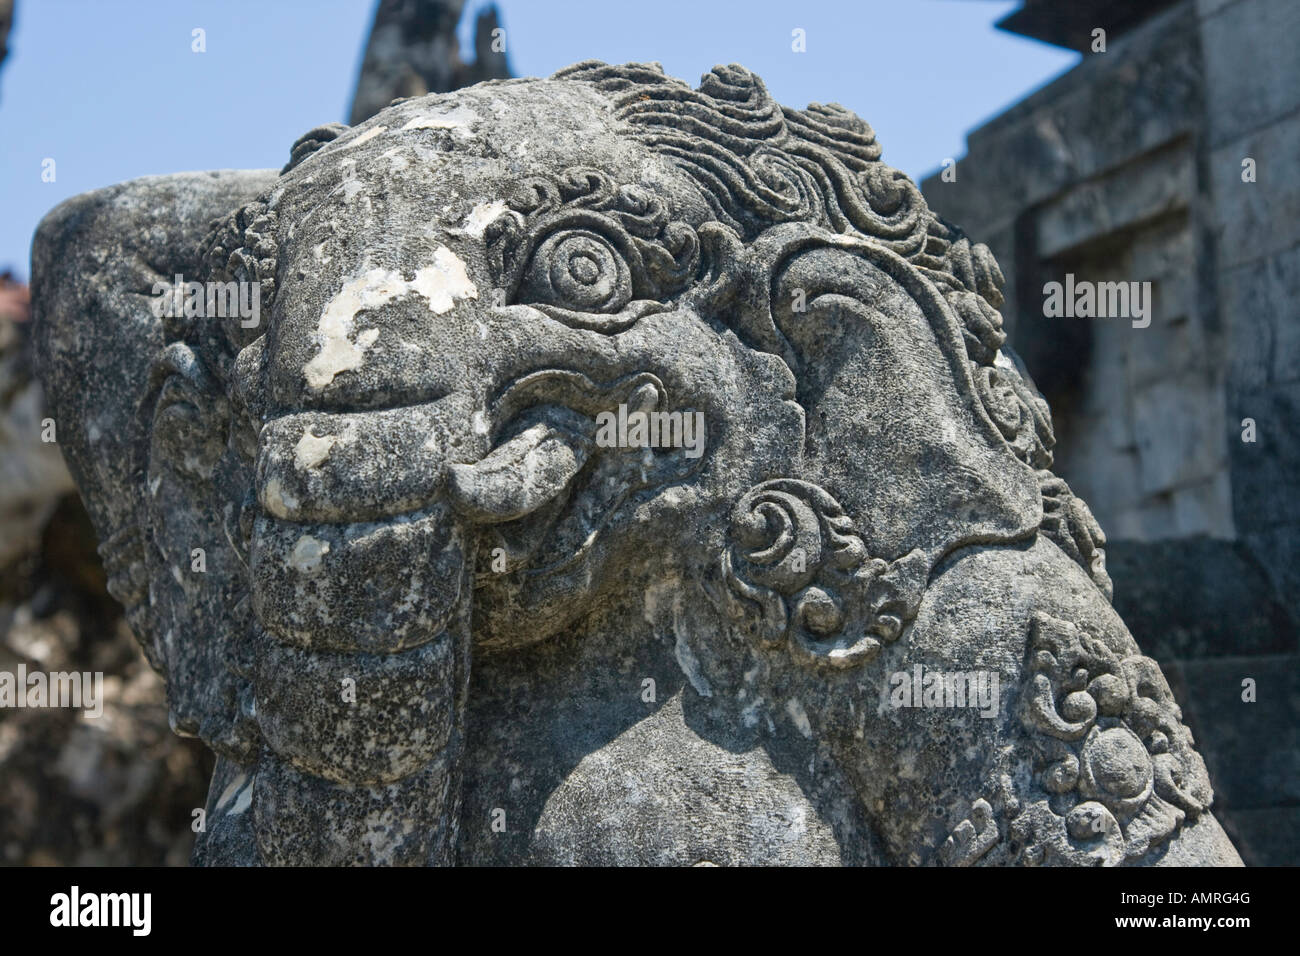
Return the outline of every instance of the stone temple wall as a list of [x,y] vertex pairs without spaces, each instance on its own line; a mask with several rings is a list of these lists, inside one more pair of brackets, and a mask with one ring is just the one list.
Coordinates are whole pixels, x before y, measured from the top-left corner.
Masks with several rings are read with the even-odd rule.
[[[1294,609],[1300,601],[1300,500],[1294,496],[1300,365],[1300,186],[1293,160],[1300,151],[1300,60],[1295,53],[1300,7],[1288,0],[1183,0],[1108,41],[1106,49],[971,133],[954,179],[935,174],[921,187],[933,209],[988,241],[1008,279],[1005,315],[1010,335],[1054,409],[1057,431],[1056,469],[1090,505],[1110,540],[1108,558],[1118,585],[1114,601],[1146,652],[1171,662],[1169,673],[1220,790],[1224,822],[1249,863],[1293,860],[1300,833],[1300,745],[1295,736],[1300,689]],[[1151,325],[1137,329],[1126,319],[1045,317],[1043,285],[1066,277],[1095,282],[1151,282]],[[1246,677],[1259,684],[1255,703],[1241,700]],[[1254,159],[1254,182],[1243,181],[1245,159]]]

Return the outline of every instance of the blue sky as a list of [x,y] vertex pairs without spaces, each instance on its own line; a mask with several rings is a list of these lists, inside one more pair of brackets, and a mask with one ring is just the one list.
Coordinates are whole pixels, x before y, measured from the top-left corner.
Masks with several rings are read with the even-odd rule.
[[[43,214],[70,195],[133,177],[192,169],[280,167],[294,138],[319,123],[345,119],[376,0],[19,0],[9,59],[0,72],[0,265],[26,278],[31,234]],[[512,67],[517,75],[545,75],[580,59],[597,58],[612,62],[659,60],[670,74],[694,82],[716,63],[740,62],[763,77],[775,98],[789,105],[836,101],[856,111],[876,129],[887,162],[918,178],[963,154],[965,133],[1079,61],[1073,53],[997,31],[992,24],[1018,4],[978,0],[498,0]],[[191,52],[191,30],[206,30],[206,53]],[[805,30],[806,53],[792,52],[792,30]],[[42,162],[55,160],[55,182],[42,182]],[[473,18],[462,22],[462,41],[467,45]],[[486,4],[468,0],[471,13]]]

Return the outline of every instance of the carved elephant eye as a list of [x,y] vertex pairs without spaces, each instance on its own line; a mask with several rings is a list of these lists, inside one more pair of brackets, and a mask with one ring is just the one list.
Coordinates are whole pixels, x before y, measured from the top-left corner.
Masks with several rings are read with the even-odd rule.
[[632,281],[630,269],[624,257],[607,238],[589,229],[566,229],[555,232],[539,245],[523,274],[517,298],[519,302],[547,304],[579,311],[608,313],[620,311],[632,298]]

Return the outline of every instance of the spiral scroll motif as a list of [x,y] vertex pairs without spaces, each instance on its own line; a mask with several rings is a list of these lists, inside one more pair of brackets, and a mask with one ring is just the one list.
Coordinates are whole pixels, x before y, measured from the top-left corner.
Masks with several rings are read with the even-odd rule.
[[884,643],[899,639],[906,622],[915,614],[928,565],[917,551],[892,564],[869,556],[862,540],[854,531],[852,522],[832,495],[814,484],[793,479],[778,479],[755,486],[738,501],[732,513],[728,545],[718,560],[723,585],[717,602],[734,621],[742,622],[752,640],[771,649],[785,646],[806,663],[842,667],[874,659]]

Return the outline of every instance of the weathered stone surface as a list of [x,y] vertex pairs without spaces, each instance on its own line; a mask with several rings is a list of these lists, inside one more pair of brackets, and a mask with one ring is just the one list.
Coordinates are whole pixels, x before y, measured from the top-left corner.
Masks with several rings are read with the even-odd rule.
[[1195,176],[1192,154],[1177,148],[1166,153],[1161,151],[1112,172],[1067,189],[1046,206],[1037,222],[1037,254],[1046,258],[1185,207],[1188,194],[1194,190]]
[[[1291,250],[1226,271],[1222,279],[1221,292],[1224,308],[1232,317],[1238,331],[1229,354],[1228,376],[1233,382],[1255,387],[1292,384],[1300,379],[1300,369],[1293,359],[1300,354],[1300,322],[1295,321],[1294,304],[1300,300],[1300,243]],[[1229,422],[1238,440],[1240,436],[1239,422]]]
[[[1288,161],[1300,148],[1300,124],[1291,117],[1239,136],[1210,153],[1209,160],[1216,201],[1214,209],[1221,269],[1229,269],[1270,256],[1283,255],[1300,243],[1300,186]],[[1243,182],[1243,160],[1254,159],[1254,181]]]
[[74,672],[99,676],[92,707],[20,708],[0,693],[0,865],[184,865],[193,845],[192,810],[201,805],[212,765],[211,755],[200,742],[178,739],[169,732],[163,682],[148,666],[115,601],[108,594],[96,550],[97,538],[57,446],[40,386],[33,375],[28,288],[0,272],[0,685],[22,673],[50,676]]
[[[1296,506],[1290,491],[1300,471],[1300,446],[1297,442],[1297,424],[1300,420],[1300,381],[1265,388],[1253,389],[1235,396],[1229,408],[1230,441],[1234,447],[1232,469],[1237,524],[1243,531],[1254,532],[1297,523]],[[1242,442],[1241,437],[1244,430],[1241,424],[1247,417],[1255,421],[1254,441]]]
[[1293,111],[1300,102],[1300,60],[1292,55],[1293,47],[1283,39],[1300,33],[1300,8],[1286,0],[1247,0],[1242,11],[1204,10],[1203,45],[1208,68],[1214,79],[1207,87],[1211,142],[1216,146],[1231,138]]
[[[1204,374],[1190,374],[1177,379],[1161,381],[1136,394],[1134,398],[1134,419],[1135,435],[1140,457],[1140,488],[1147,493],[1166,491],[1196,481],[1210,478],[1226,467],[1226,452],[1218,425],[1221,415],[1214,391],[1206,386]],[[1191,403],[1195,403],[1192,414],[1178,414]]]
[[[356,128],[318,128],[299,141],[284,172],[196,174],[136,181],[69,201],[45,219],[34,246],[34,281],[41,363],[69,463],[103,538],[114,589],[152,662],[167,674],[173,724],[219,753],[198,860],[215,863],[505,863],[1230,864],[1240,860],[1210,812],[1211,783],[1165,679],[1111,607],[1103,534],[1085,504],[1052,472],[1051,414],[1001,332],[1002,275],[988,250],[932,214],[913,183],[883,163],[871,127],[839,106],[780,107],[743,67],[717,67],[694,89],[651,66],[585,62],[544,80],[494,82],[396,103]],[[159,316],[153,290],[179,272],[191,281],[247,283],[260,313]]]

